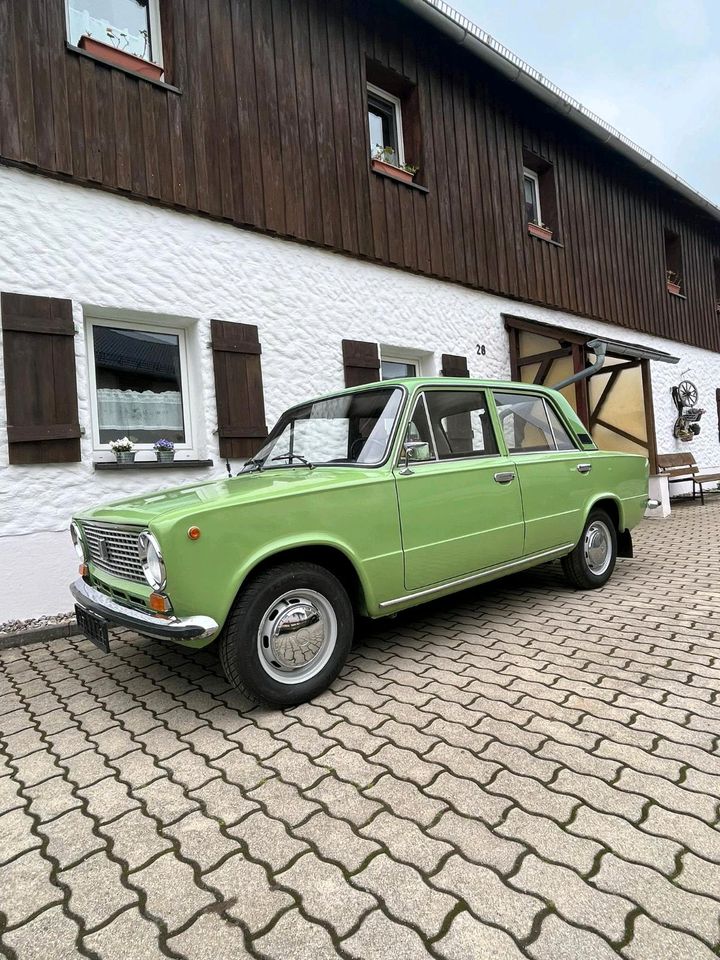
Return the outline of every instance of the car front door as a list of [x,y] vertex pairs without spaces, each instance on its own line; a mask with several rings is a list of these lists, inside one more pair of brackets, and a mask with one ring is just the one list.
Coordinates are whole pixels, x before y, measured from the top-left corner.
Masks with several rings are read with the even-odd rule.
[[576,543],[582,531],[587,504],[592,494],[592,455],[578,449],[548,397],[530,392],[504,390],[492,392],[507,449],[518,478],[523,501],[525,520],[525,556]]
[[395,475],[404,555],[406,588],[412,590],[458,579],[476,572],[508,563],[522,557],[524,537],[523,507],[514,464],[499,449],[485,391],[472,388],[427,389],[417,399],[406,434],[409,449],[407,464],[397,464]]

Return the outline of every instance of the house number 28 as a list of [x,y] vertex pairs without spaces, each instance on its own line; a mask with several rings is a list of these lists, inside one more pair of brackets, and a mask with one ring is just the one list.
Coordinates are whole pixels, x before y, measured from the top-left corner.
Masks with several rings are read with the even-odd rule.
[[476,347],[476,351],[478,355],[486,356],[486,348],[484,344],[477,344]]

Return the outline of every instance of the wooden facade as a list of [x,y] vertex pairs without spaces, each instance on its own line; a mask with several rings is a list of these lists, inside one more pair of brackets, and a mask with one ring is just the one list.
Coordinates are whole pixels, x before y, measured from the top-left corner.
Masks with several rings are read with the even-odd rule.
[[[0,0],[0,156],[5,162],[444,279],[720,351],[720,324],[716,310],[716,267],[720,254],[720,224],[503,78],[398,4],[387,0],[160,0],[166,84],[155,84],[109,66],[66,44],[64,0]],[[415,120],[408,135],[419,169],[415,185],[407,186],[370,170],[366,108],[367,71],[389,77],[409,93]],[[528,236],[522,196],[523,155],[529,152],[552,168],[557,200],[555,243]],[[665,232],[679,236],[685,297],[669,295],[665,285]]]

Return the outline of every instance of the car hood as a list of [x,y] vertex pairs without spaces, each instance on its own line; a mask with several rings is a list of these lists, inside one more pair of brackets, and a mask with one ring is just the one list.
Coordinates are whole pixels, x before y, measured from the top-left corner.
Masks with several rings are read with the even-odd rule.
[[325,488],[358,484],[377,478],[377,470],[355,467],[321,467],[311,470],[304,467],[292,467],[250,472],[236,477],[219,479],[129,498],[83,511],[76,515],[77,520],[94,520],[103,522],[148,525],[157,520],[171,520],[184,517],[195,517],[211,509],[313,492]]

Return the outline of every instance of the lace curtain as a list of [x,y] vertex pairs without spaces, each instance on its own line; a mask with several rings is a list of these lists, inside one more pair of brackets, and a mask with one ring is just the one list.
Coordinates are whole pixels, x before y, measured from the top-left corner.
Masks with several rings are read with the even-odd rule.
[[125,390],[114,388],[99,388],[97,392],[98,418],[101,429],[117,431],[118,435],[124,435],[133,430],[156,431],[160,437],[164,432],[183,431],[182,400],[181,393],[177,391],[166,391],[162,392]]

